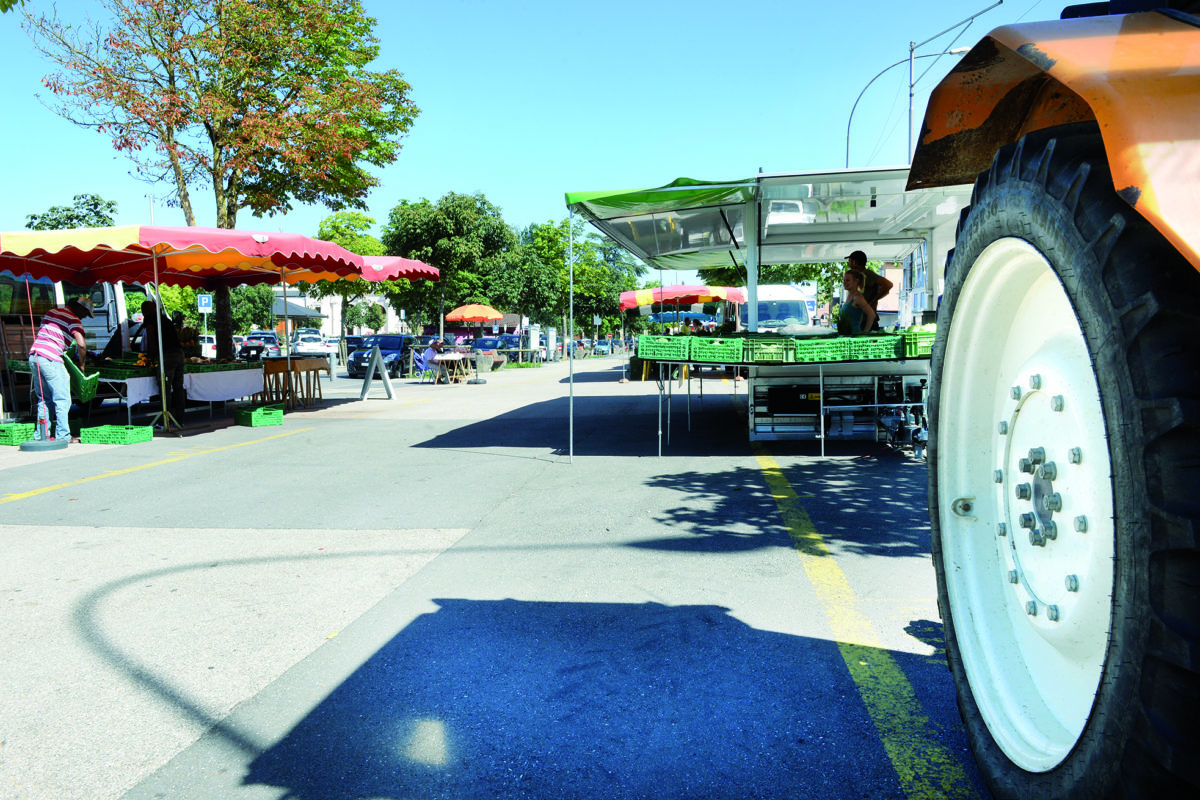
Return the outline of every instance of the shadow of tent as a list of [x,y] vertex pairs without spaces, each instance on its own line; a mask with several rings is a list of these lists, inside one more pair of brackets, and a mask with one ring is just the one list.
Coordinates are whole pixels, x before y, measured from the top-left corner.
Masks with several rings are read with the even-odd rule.
[[[656,456],[658,424],[656,398],[643,396],[608,395],[575,398],[575,456]],[[564,397],[527,405],[482,421],[466,424],[414,445],[420,447],[454,449],[476,449],[490,447],[534,448],[566,452],[568,444],[568,399]],[[691,406],[692,430],[687,430],[686,399],[678,396],[674,399],[669,444],[664,440],[663,456],[747,455],[749,447],[745,426],[730,395],[718,395],[700,399],[693,395]]]
[[[293,800],[347,800],[351,798],[648,798],[903,797],[903,792],[862,705],[852,700],[857,694],[836,643],[753,629],[716,606],[498,601],[438,600],[438,610],[415,619],[334,690],[283,738],[253,761],[242,783],[279,787]],[[931,658],[893,652],[950,752],[966,753],[944,665]]]

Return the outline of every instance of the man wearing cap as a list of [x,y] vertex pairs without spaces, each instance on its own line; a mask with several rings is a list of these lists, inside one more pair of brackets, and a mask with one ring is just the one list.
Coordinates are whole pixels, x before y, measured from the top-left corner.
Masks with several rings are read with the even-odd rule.
[[875,313],[875,319],[872,330],[881,330],[878,315],[878,301],[890,292],[894,285],[890,280],[866,268],[867,256],[862,250],[855,250],[847,257],[848,269],[860,272],[865,276],[865,283],[862,290],[863,297]]
[[158,312],[155,300],[148,299],[142,303],[143,325],[142,336],[148,356],[153,359],[159,359],[159,334],[161,330],[162,371],[165,384],[167,409],[176,422],[182,422],[182,416],[186,407],[186,392],[184,387],[185,359],[178,333],[174,325],[164,312]]
[[[68,418],[71,405],[70,379],[64,363],[65,352],[72,338],[75,342],[80,369],[84,368],[87,346],[81,320],[83,316],[92,317],[93,307],[89,298],[72,298],[65,306],[50,310],[44,316],[29,353],[34,395],[37,399],[37,418],[39,422],[34,431],[34,439],[50,438],[49,420],[53,419],[53,440],[64,442],[78,442],[79,438],[72,438]],[[40,424],[42,420],[48,420],[45,428]]]
[[439,367],[436,361],[436,357],[442,352],[442,342],[439,337],[433,336],[427,348],[422,354],[422,360],[426,369],[434,370],[436,376],[435,380],[440,381],[441,376],[438,373]]

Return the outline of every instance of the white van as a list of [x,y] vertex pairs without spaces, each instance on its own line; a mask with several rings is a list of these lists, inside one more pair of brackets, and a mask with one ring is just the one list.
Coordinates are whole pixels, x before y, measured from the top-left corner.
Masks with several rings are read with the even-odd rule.
[[[815,292],[801,286],[785,285],[759,285],[757,289],[758,332],[779,332],[791,335],[819,335],[831,333],[829,329],[813,324],[809,305],[815,305]],[[744,287],[748,300],[739,310],[741,330],[749,330],[749,294]]]

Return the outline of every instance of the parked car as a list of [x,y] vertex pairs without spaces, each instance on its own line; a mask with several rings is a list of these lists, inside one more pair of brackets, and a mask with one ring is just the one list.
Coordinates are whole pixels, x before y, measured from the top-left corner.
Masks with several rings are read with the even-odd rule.
[[347,360],[347,373],[349,377],[356,378],[365,376],[374,347],[378,346],[383,357],[383,363],[389,377],[398,377],[406,368],[409,356],[409,352],[414,345],[414,337],[408,335],[388,334],[378,334],[364,338],[361,347],[353,352]]
[[346,350],[348,354],[362,347],[364,339],[364,337],[355,335],[348,335],[343,337],[346,345]]
[[497,337],[502,341],[502,349],[522,349],[522,337],[518,334],[502,334]]
[[592,347],[592,355],[609,355],[612,351],[612,343],[608,340],[597,340]]
[[216,336],[209,334],[202,334],[197,336],[197,341],[201,348],[201,356],[205,358],[214,359],[216,356]]
[[256,361],[266,357],[276,357],[282,354],[278,338],[274,332],[262,331],[251,331],[246,337],[244,342],[238,352],[238,359],[245,361]]
[[322,337],[318,335],[305,334],[298,337],[295,341],[292,350],[293,353],[299,355],[326,355],[334,351],[334,347]]

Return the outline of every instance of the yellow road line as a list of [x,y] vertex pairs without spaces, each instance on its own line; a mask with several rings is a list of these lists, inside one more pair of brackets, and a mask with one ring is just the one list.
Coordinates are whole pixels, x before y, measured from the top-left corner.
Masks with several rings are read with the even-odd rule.
[[885,648],[870,619],[860,611],[852,587],[776,461],[762,446],[754,445],[754,453],[814,590],[824,609],[837,645],[885,750],[896,771],[906,796],[914,800],[938,800],[942,798],[979,798],[959,761],[937,741],[937,733],[904,673]]
[[109,478],[130,474],[147,469],[181,461],[194,457],[247,446],[282,438],[313,430],[312,426],[277,434],[246,442],[198,450],[119,470],[112,470],[66,482],[18,493],[10,493],[0,496],[0,504],[26,499],[57,490]]

